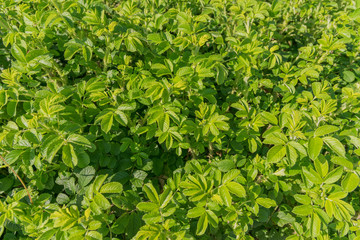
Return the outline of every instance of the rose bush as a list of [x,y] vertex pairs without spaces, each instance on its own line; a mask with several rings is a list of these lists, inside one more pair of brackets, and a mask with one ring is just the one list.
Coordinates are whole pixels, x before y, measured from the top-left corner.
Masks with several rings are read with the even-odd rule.
[[360,1],[310,0],[188,0],[2,0],[0,4],[0,151],[2,158],[0,172],[0,236],[4,239],[66,240],[71,239],[319,239],[360,239],[359,203],[360,109],[360,28]]

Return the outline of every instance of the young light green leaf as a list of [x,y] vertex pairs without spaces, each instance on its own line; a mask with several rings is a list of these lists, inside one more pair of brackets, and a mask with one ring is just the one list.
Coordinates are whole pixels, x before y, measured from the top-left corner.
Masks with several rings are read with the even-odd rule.
[[104,116],[103,117],[101,121],[101,129],[106,133],[108,133],[110,130],[113,124],[113,115],[111,112],[109,113]]
[[310,226],[310,230],[312,238],[316,238],[320,233],[321,225],[321,221],[318,215],[319,214],[313,213],[311,216]]
[[136,207],[141,211],[148,212],[150,212],[158,209],[158,205],[154,203],[150,202],[142,202],[138,203]]
[[96,204],[100,207],[105,210],[110,208],[111,206],[110,202],[101,194],[97,192],[96,194],[95,192],[94,200]]
[[304,167],[303,168],[302,170],[305,178],[306,179],[311,182],[315,184],[321,184],[323,181],[320,175],[312,169],[309,170]]
[[295,196],[294,194],[294,199],[298,202],[305,205],[310,205],[311,203],[311,198],[309,196],[305,195],[296,194]]
[[358,175],[354,173],[350,172],[348,172],[343,180],[342,179],[341,185],[346,192],[351,192],[355,190],[359,185],[360,180]]
[[219,191],[222,201],[224,202],[225,206],[230,207],[232,203],[232,198],[227,187],[225,186],[221,186],[220,188],[219,186]]
[[339,167],[335,169],[328,173],[329,174],[325,177],[324,182],[328,184],[334,183],[340,179],[342,175],[343,171],[343,167]]
[[196,218],[201,216],[205,214],[205,212],[206,212],[204,207],[195,207],[191,209],[190,209],[187,214],[187,217],[190,218]]
[[323,142],[321,138],[316,137],[314,138],[310,138],[308,146],[308,152],[310,159],[315,160],[317,158],[321,151],[323,144]]
[[256,199],[256,203],[266,208],[275,207],[277,205],[275,201],[273,199],[267,198],[263,198],[261,197]]
[[335,132],[339,130],[339,128],[335,126],[331,125],[323,125],[325,126],[321,126],[315,130],[314,135],[314,137],[319,137]]
[[26,63],[26,54],[25,49],[24,49],[16,44],[14,44],[11,49],[11,53],[14,58],[20,62]]
[[236,182],[228,182],[227,181],[226,186],[230,192],[241,198],[244,198],[246,196],[246,192],[244,187],[238,183]]
[[353,163],[344,157],[334,156],[332,156],[330,160],[332,162],[335,164],[342,166],[343,166],[349,169],[353,169],[354,168]]
[[312,214],[313,210],[313,207],[310,205],[301,205],[299,206],[295,206],[292,211],[294,213],[299,216],[308,216],[308,215]]
[[274,114],[267,112],[262,112],[261,114],[263,118],[267,120],[270,123],[274,125],[277,125],[278,123],[278,121]]
[[72,134],[68,136],[67,141],[70,142],[74,143],[78,145],[90,148],[91,146],[91,142],[85,137],[78,134]]
[[199,236],[204,234],[205,233],[208,226],[208,216],[207,214],[203,214],[199,219],[198,223],[197,224],[196,235],[200,235]]
[[342,157],[345,157],[345,149],[343,145],[338,139],[331,137],[324,137],[323,140],[331,150],[335,152],[337,154]]
[[267,158],[269,163],[276,163],[282,160],[286,153],[286,149],[285,147],[281,145],[278,145],[273,147],[268,151],[267,156]]
[[223,178],[222,179],[222,183],[224,184],[228,182],[233,180],[234,179],[238,176],[239,176],[240,172],[238,169],[231,169],[231,170],[224,174]]
[[218,227],[219,220],[217,216],[214,212],[210,210],[206,210],[206,211],[208,218],[209,223],[215,228]]
[[99,191],[101,186],[102,186],[108,175],[106,173],[105,175],[101,175],[97,176],[95,180],[94,179],[93,187],[93,191]]
[[159,196],[153,185],[150,183],[148,183],[143,186],[143,189],[145,192],[150,201],[152,201],[154,203],[159,204],[160,202]]
[[355,74],[353,72],[349,71],[344,71],[343,74],[343,79],[347,82],[353,82],[355,79]]
[[114,193],[118,194],[122,193],[123,187],[121,183],[115,182],[109,182],[111,183],[104,184],[100,189],[100,193]]

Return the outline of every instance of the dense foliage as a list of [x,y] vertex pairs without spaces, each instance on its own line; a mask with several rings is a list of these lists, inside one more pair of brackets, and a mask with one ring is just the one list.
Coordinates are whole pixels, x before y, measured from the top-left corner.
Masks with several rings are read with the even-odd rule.
[[359,189],[360,123],[360,1],[344,0],[188,0],[0,0],[0,153],[2,157],[0,172],[0,236],[5,240],[30,239],[48,240],[87,239],[299,239],[360,239],[360,193]]

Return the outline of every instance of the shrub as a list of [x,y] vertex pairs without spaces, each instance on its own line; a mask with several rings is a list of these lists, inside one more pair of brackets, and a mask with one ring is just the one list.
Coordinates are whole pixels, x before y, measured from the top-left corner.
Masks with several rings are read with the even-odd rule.
[[359,203],[360,109],[359,59],[360,45],[360,1],[303,0],[191,0],[187,1],[167,0],[2,0],[0,4],[0,153],[3,158],[0,173],[0,236],[4,239],[66,240],[71,239],[303,239],[360,239]]

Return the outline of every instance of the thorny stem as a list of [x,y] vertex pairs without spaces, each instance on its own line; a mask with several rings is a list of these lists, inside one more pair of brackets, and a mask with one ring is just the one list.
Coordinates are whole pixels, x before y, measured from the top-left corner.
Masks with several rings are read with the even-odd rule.
[[9,167],[9,168],[13,173],[19,180],[23,186],[27,193],[31,204],[33,204],[33,202],[29,191],[25,184],[19,176],[14,170],[6,161],[0,154],[1,161],[2,160],[7,167]]

